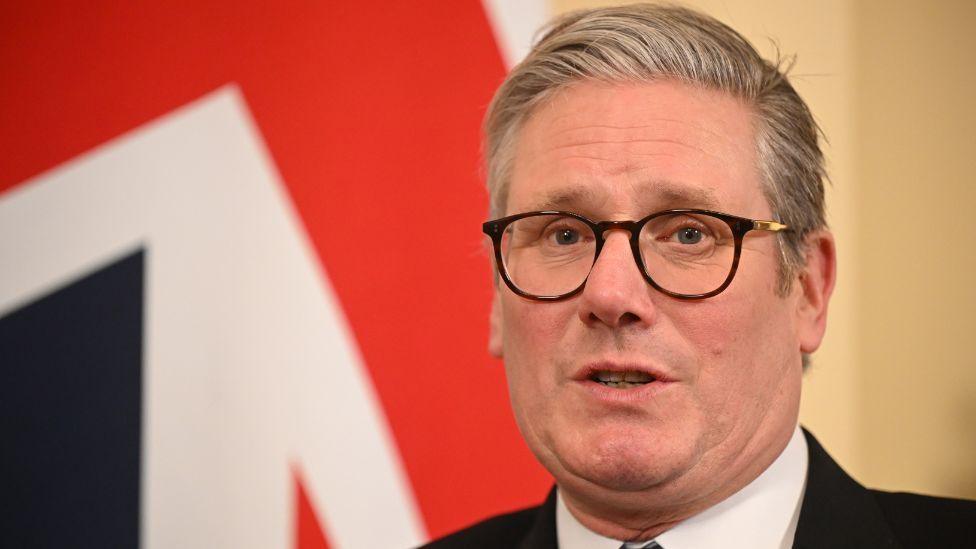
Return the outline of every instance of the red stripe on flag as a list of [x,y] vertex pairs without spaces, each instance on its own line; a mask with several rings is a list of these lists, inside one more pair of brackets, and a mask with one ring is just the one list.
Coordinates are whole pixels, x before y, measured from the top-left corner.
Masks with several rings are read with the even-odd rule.
[[293,468],[292,475],[293,482],[295,511],[294,516],[295,524],[294,528],[295,536],[294,545],[295,549],[329,549],[329,545],[320,526],[320,522],[317,517],[314,508],[305,489],[303,481],[297,468]]

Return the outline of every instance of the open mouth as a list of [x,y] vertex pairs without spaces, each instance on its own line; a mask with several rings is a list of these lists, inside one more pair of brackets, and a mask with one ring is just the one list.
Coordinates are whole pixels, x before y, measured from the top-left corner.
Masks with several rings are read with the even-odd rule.
[[637,371],[619,371],[595,370],[589,377],[590,380],[612,388],[625,389],[643,386],[656,380],[655,377],[645,372]]

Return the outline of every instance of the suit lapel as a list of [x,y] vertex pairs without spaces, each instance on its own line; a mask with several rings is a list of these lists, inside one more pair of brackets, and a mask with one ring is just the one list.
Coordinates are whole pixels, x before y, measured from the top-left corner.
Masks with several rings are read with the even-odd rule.
[[810,433],[804,430],[809,449],[809,466],[805,492],[793,545],[794,549],[814,549],[873,548],[900,549],[901,546],[895,538],[872,494],[846,474]]
[[552,487],[545,501],[539,509],[532,526],[519,545],[519,549],[557,549],[556,524],[556,487]]

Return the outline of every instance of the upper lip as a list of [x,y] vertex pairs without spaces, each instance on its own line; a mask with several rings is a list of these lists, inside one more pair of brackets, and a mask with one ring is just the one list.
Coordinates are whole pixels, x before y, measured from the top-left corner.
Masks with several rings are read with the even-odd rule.
[[622,361],[598,361],[585,364],[578,369],[571,378],[577,381],[583,381],[591,379],[594,374],[601,371],[614,372],[643,372],[653,377],[655,381],[666,382],[673,381],[673,378],[658,368],[644,364]]

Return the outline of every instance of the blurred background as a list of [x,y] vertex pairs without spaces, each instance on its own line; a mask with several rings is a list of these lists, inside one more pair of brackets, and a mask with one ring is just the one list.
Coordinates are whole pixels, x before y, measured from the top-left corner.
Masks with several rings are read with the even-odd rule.
[[[492,514],[540,502],[552,482],[522,443],[509,411],[502,366],[486,353],[491,276],[479,229],[488,212],[479,164],[479,125],[492,93],[549,16],[602,2],[469,0],[452,2],[142,2],[3,2],[0,9],[0,415],[5,449],[0,458],[0,547],[324,547],[411,546]],[[840,270],[825,343],[806,376],[801,420],[855,478],[873,487],[976,498],[976,359],[966,350],[976,303],[972,173],[976,173],[976,112],[970,97],[976,81],[976,4],[964,1],[921,2],[724,0],[686,2],[737,28],[765,54],[796,54],[792,80],[827,134],[829,221],[838,238]]]

